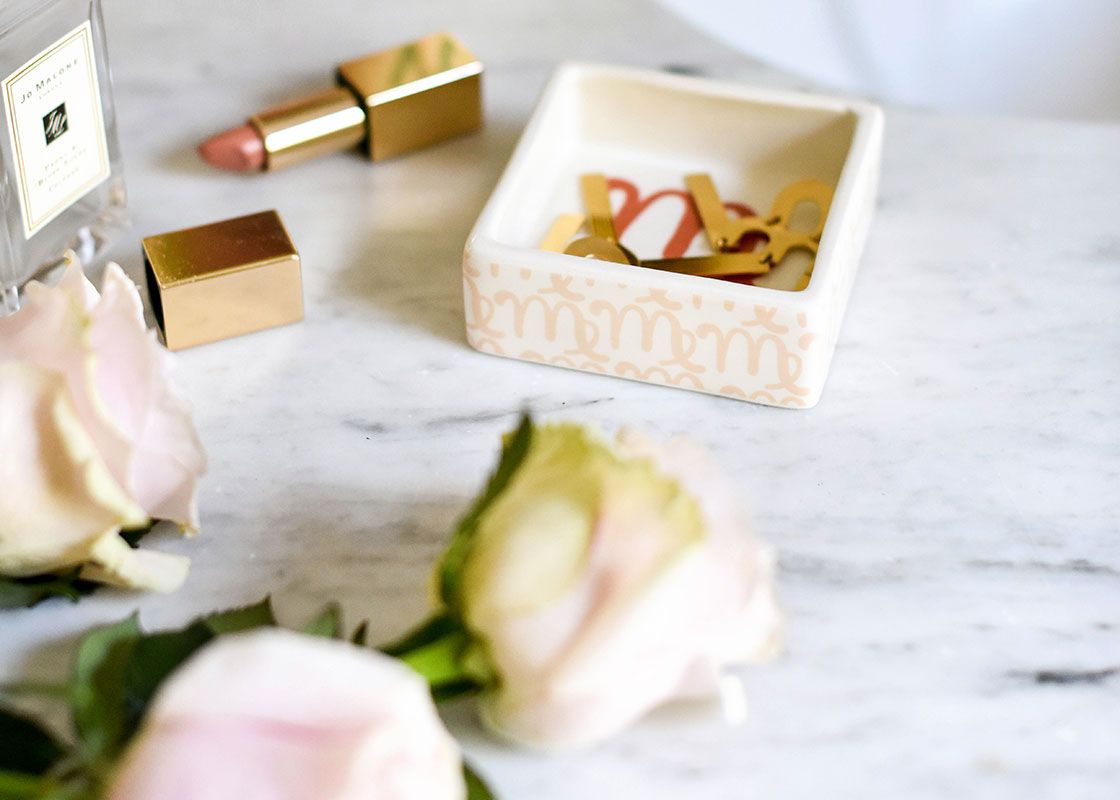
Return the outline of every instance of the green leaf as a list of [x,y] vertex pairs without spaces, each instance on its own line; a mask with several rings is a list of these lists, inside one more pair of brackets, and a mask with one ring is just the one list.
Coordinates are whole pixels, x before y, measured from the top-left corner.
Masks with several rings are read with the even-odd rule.
[[180,631],[143,635],[132,645],[123,676],[123,721],[114,744],[121,746],[135,733],[157,690],[164,680],[199,649],[213,639],[214,635],[203,621],[196,621]]
[[458,619],[448,611],[433,617],[400,639],[378,648],[383,653],[398,659],[419,673],[428,683],[435,701],[439,703],[477,693],[493,680],[487,667],[474,658],[475,644]]
[[0,609],[8,609],[28,607],[33,606],[51,594],[49,593],[43,594],[34,588],[15,580],[8,578],[0,579]]
[[467,790],[467,800],[494,800],[494,795],[480,776],[464,760],[463,765],[463,772]]
[[326,638],[340,638],[342,629],[341,618],[341,610],[337,603],[332,603],[327,606],[315,617],[301,628],[301,632],[308,635]]
[[70,682],[59,684],[50,684],[31,682],[13,682],[0,684],[0,694],[6,694],[14,696],[30,697],[61,701],[66,703],[70,702],[73,694]]
[[367,642],[369,625],[367,620],[363,620],[353,633],[350,638],[352,644],[362,647],[366,646]]
[[472,658],[474,645],[470,636],[466,631],[459,629],[435,641],[395,656],[402,662],[421,675],[428,684],[434,701],[441,703],[476,694],[491,685],[494,679],[488,668],[480,670],[476,659]]
[[145,536],[151,532],[159,520],[151,520],[147,525],[142,527],[128,530],[122,530],[119,535],[134,549],[138,548],[140,542]]
[[533,428],[531,417],[527,414],[523,414],[518,428],[506,439],[498,465],[483,491],[466,515],[461,519],[439,566],[439,584],[441,600],[451,609],[457,609],[462,567],[470,550],[481,517],[488,507],[504,490],[522,463],[530,448]]
[[277,624],[272,610],[270,597],[266,597],[257,603],[244,607],[211,614],[200,620],[216,635],[238,632],[260,627],[271,627]]
[[75,688],[79,689],[90,684],[96,672],[108,657],[112,646],[119,641],[134,639],[141,635],[137,615],[134,614],[120,622],[96,628],[84,637],[79,646],[74,673]]
[[86,757],[91,759],[100,757],[118,742],[125,725],[125,677],[132,649],[141,635],[135,614],[121,622],[96,629],[84,638],[79,647],[74,673],[72,707],[74,723]]
[[88,594],[97,588],[98,584],[78,578],[78,570],[75,569],[59,575],[45,575],[26,578],[0,578],[0,609],[28,608],[53,597],[65,597],[75,602],[83,595]]
[[89,775],[72,776],[62,781],[43,776],[34,776],[19,772],[0,769],[0,800],[98,800],[100,793],[95,789],[96,781]]
[[39,800],[49,788],[49,782],[38,776],[10,770],[0,769],[0,800]]
[[378,648],[384,654],[398,658],[405,654],[426,646],[461,629],[461,625],[453,615],[445,612],[432,617],[412,631],[406,634],[400,639]]
[[473,678],[463,678],[444,682],[439,685],[430,687],[431,694],[433,702],[439,705],[477,695],[487,688],[486,685]]
[[197,651],[217,636],[276,624],[268,597],[259,603],[202,617],[178,630],[149,634],[140,632],[135,615],[120,623],[96,630],[87,636],[80,646],[74,680],[74,720],[86,761],[111,758],[125,746],[140,724],[153,698],[164,680]]
[[401,654],[397,657],[424,677],[432,687],[469,679],[462,668],[462,658],[471,641],[467,632],[459,630],[429,644]]
[[11,771],[33,775],[42,775],[63,756],[64,751],[51,734],[34,721],[17,713],[0,709],[0,770]]

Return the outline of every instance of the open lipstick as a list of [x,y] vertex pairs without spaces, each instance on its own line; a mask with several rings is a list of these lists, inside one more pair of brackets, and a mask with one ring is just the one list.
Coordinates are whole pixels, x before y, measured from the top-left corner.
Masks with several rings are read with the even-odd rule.
[[341,64],[337,70],[335,88],[257,113],[245,124],[223,132],[202,143],[198,149],[203,159],[214,166],[231,171],[277,170],[322,155],[360,145],[373,161],[406,153],[479,128],[482,121],[481,98],[482,65],[459,40],[449,33],[436,33],[410,43]]

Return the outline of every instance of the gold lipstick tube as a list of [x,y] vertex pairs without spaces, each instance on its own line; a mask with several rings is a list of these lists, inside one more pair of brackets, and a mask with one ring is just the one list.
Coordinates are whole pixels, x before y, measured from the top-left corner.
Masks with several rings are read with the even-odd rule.
[[337,87],[305,99],[266,110],[251,117],[250,122],[257,130],[263,140],[266,156],[265,169],[279,169],[332,152],[356,146],[367,138],[366,116],[354,95],[347,87]]
[[249,119],[264,143],[266,170],[282,168],[334,151],[362,144],[368,156],[375,161],[406,153],[479,128],[482,122],[481,81],[483,66],[457,38],[448,33],[436,33],[410,43],[344,63],[337,70],[338,87],[307,98],[260,112]]

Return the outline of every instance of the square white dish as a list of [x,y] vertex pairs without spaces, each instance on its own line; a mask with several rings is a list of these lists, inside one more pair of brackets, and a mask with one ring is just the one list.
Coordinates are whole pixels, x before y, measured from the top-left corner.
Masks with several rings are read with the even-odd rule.
[[[553,75],[505,171],[466,242],[463,267],[467,336],[472,347],[494,354],[713,393],[775,406],[810,407],[819,401],[874,209],[882,140],[882,113],[875,105],[850,100],[751,88],[736,84],[614,66],[566,64]],[[739,201],[763,216],[781,188],[797,180],[814,179],[835,187],[807,288],[792,290],[810,259],[792,254],[755,286],[544,251],[538,246],[558,215],[582,211],[578,176],[598,171],[611,177],[611,198],[622,243],[643,258],[709,252],[683,187],[686,173],[710,173],[724,201]]]

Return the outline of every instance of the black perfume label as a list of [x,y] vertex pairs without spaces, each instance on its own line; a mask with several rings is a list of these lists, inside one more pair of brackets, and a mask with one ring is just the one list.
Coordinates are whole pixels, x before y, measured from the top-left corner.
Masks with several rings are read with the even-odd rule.
[[46,144],[50,145],[69,129],[65,103],[63,103],[43,117],[43,125]]

